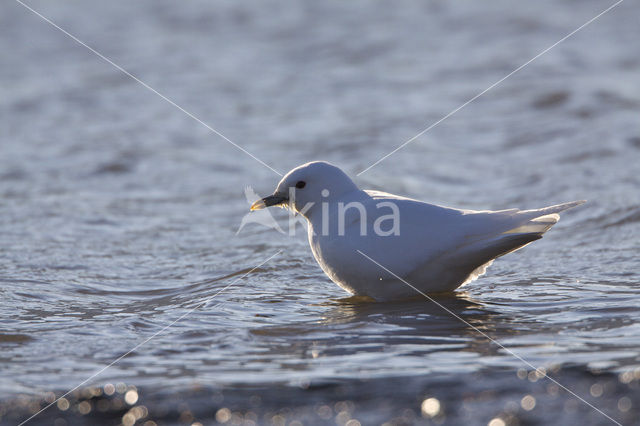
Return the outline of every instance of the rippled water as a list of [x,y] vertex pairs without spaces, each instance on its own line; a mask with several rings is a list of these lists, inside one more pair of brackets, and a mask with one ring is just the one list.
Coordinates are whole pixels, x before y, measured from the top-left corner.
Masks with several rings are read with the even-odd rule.
[[[473,374],[487,374],[486,388],[510,387],[492,375],[507,371],[513,379],[522,362],[428,300],[393,304],[356,304],[338,300],[348,295],[326,278],[312,258],[302,227],[293,238],[250,223],[235,235],[248,208],[242,189],[251,184],[262,196],[272,190],[280,177],[13,1],[3,3],[0,15],[0,236],[0,398],[9,401],[18,395],[63,394],[164,327],[173,325],[86,384],[126,382],[142,389],[162,389],[168,395],[192,387],[302,385],[363,380],[380,391],[416,381],[438,393],[437,377],[477,387]],[[532,4],[409,2],[396,6],[360,1],[343,3],[227,2],[30,2],[34,8],[279,171],[316,158],[333,162],[354,175],[609,6],[602,1],[536,2]],[[625,2],[357,179],[359,185],[462,208],[533,208],[581,198],[590,203],[569,212],[543,240],[495,262],[486,275],[440,303],[535,366],[570,366],[606,374],[640,371],[639,239],[640,235],[640,58],[637,2]],[[619,421],[630,421],[640,405],[637,387],[619,390],[605,411]],[[502,409],[503,400],[485,406],[474,420],[483,425]],[[608,420],[585,405],[578,411],[596,423]],[[529,391],[527,381],[517,382],[516,401]],[[419,414],[421,408],[401,393],[403,404]],[[616,404],[620,397],[631,398],[632,410]],[[275,212],[282,227],[287,227],[285,212]],[[39,419],[51,423],[56,407]],[[205,307],[197,306],[231,284]],[[580,382],[569,374],[567,386]]]

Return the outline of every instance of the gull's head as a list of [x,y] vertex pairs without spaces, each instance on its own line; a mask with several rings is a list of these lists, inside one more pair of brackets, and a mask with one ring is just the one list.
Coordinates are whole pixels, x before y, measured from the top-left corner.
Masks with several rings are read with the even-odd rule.
[[351,179],[339,168],[327,162],[315,161],[297,167],[286,174],[279,183],[273,194],[257,201],[251,206],[251,210],[257,210],[272,206],[291,207],[299,212],[309,212],[324,201],[329,201],[351,191],[358,189]]

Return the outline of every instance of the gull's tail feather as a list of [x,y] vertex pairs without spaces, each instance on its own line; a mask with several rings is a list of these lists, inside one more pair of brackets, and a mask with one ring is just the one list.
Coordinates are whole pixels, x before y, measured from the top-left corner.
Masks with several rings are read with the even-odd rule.
[[452,271],[452,283],[455,283],[455,287],[443,290],[450,291],[460,286],[473,281],[485,273],[487,269],[493,262],[497,258],[517,250],[542,237],[542,233],[518,233],[516,234],[500,234],[491,238],[479,240],[459,248],[454,254],[442,259],[442,262],[448,270]]
[[504,232],[504,234],[521,234],[532,233],[541,235],[544,233],[559,221],[560,217],[558,213],[571,208],[584,204],[585,200],[569,202],[538,209],[519,211],[516,216],[523,220],[515,227]]
[[527,233],[516,233],[502,234],[490,239],[478,241],[466,247],[465,246],[456,256],[471,265],[482,265],[498,257],[508,254],[521,248],[538,239],[542,238],[542,234],[537,232],[529,232]]
[[510,253],[524,247],[532,242],[542,238],[542,233],[524,233],[516,234],[502,235],[489,241],[484,241],[481,246],[477,245],[468,248],[468,260],[471,267],[478,265],[471,271],[462,284],[464,285],[475,280],[479,277],[483,275],[496,258]]
[[539,209],[519,211],[510,210],[496,213],[512,215],[511,228],[505,231],[487,235],[462,247],[457,251],[453,265],[461,271],[465,271],[466,279],[464,279],[463,285],[476,279],[485,273],[487,269],[495,259],[524,247],[532,242],[542,238],[544,233],[559,221],[559,213],[570,208],[578,206],[586,202],[581,200],[560,204]]
[[543,216],[561,212],[574,207],[584,204],[587,200],[577,200],[579,201],[574,201],[555,205],[539,209],[525,210],[521,211],[521,213],[532,213],[538,216]]

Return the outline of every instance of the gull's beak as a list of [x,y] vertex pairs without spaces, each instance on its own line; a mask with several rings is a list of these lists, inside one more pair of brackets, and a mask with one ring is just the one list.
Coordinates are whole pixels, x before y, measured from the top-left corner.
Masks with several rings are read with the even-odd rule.
[[288,201],[288,197],[276,194],[274,194],[258,200],[251,205],[250,209],[251,211],[263,209],[272,206],[282,205]]

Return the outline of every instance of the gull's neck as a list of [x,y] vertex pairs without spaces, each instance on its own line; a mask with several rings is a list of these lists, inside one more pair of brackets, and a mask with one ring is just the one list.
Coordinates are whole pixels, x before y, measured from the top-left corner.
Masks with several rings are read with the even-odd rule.
[[363,203],[372,198],[364,191],[357,188],[354,189],[340,194],[340,195],[323,198],[315,203],[304,215],[312,227],[318,228],[318,227],[322,226],[323,215],[327,214],[332,218],[336,217],[340,205],[346,205],[352,202],[359,202]]

